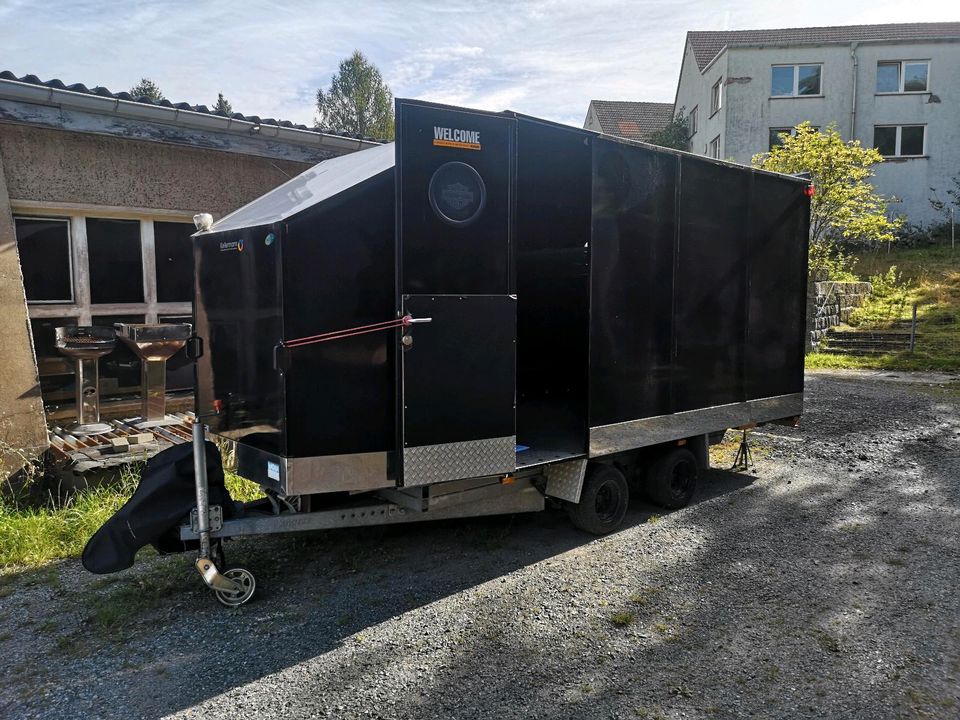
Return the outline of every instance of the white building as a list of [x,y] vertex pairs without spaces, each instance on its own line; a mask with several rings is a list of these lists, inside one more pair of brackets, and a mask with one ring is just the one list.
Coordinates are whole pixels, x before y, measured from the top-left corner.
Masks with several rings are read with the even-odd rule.
[[952,187],[951,177],[960,174],[960,22],[730,31],[688,32],[674,106],[689,116],[692,152],[749,164],[753,155],[768,150],[781,133],[806,120],[821,129],[834,122],[843,137],[881,150],[887,160],[876,168],[875,184],[879,192],[891,200],[890,215],[903,214],[915,225],[943,220],[930,206],[931,189]]

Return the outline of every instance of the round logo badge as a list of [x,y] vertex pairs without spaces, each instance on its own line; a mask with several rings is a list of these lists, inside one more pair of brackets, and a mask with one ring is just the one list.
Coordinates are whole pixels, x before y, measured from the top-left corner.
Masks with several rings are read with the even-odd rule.
[[269,246],[270,245],[274,242],[275,238],[275,234],[271,232],[271,233],[267,234],[264,240],[265,244],[265,245]]
[[244,249],[244,242],[243,238],[240,238],[237,243],[237,248],[238,252],[242,252]]
[[429,184],[428,194],[431,207],[436,215],[444,222],[452,226],[461,227],[468,225],[476,219],[485,207],[486,197],[485,184],[476,169],[464,162],[454,161],[440,166],[434,173]]

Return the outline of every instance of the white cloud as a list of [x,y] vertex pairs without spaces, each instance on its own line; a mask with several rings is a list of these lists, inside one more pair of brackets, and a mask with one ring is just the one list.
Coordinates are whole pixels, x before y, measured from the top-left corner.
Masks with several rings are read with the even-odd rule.
[[340,59],[358,47],[380,67],[395,94],[490,109],[512,109],[564,122],[581,124],[590,98],[672,101],[686,30],[886,22],[909,22],[956,19],[956,11],[945,0],[910,5],[885,0],[868,5],[852,0],[810,0],[790,5],[754,0],[602,0],[541,0],[534,2],[463,0],[396,2],[356,0],[352,3],[262,0],[254,6],[217,0],[200,3],[190,0],[108,2],[93,0],[62,0],[56,4],[6,0],[0,7],[0,39],[10,71],[119,90],[130,88],[143,75],[156,80],[170,100],[211,104],[221,91],[240,112],[312,123],[315,89],[326,86]]

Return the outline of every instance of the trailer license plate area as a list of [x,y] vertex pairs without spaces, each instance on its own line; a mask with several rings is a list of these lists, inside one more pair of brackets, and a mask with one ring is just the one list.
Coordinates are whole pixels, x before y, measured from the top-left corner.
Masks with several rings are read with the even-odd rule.
[[278,481],[279,483],[280,477],[280,467],[279,463],[268,461],[267,464],[267,477],[272,480]]

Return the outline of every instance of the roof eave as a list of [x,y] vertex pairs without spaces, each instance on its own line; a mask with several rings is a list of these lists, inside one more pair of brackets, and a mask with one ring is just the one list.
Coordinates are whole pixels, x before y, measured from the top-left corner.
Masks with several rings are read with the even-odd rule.
[[228,133],[248,135],[255,133],[263,138],[273,138],[300,145],[326,147],[343,151],[352,151],[376,146],[381,143],[319,132],[262,123],[189,110],[124,100],[114,97],[78,92],[6,79],[0,79],[0,98],[40,104],[69,107],[96,113],[123,117],[143,121],[154,122]]

